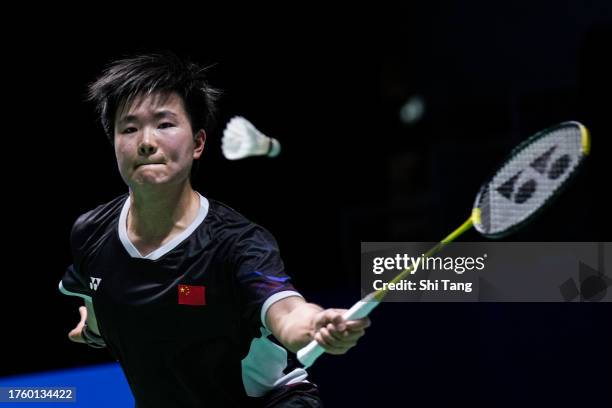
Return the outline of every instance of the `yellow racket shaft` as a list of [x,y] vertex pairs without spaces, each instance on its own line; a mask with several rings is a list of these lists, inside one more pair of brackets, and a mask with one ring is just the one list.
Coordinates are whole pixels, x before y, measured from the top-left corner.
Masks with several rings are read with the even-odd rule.
[[[366,317],[382,300],[388,293],[389,289],[383,289],[372,292],[356,303],[342,315],[345,320],[354,320]],[[315,362],[317,358],[323,354],[325,350],[316,340],[312,340],[309,344],[298,351],[297,355],[298,359],[306,368],[310,366]],[[435,255],[440,251],[448,244],[453,241],[473,226],[472,218],[478,214],[472,214],[472,216],[459,227],[427,252],[424,255],[425,258]],[[396,276],[390,283],[396,283],[408,275],[414,268],[408,267]]]

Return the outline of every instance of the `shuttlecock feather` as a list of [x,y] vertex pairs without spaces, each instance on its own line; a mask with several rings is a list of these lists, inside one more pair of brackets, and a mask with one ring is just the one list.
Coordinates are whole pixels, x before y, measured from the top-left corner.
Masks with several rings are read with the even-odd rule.
[[237,160],[252,156],[261,156],[276,157],[280,152],[280,144],[276,139],[266,136],[256,128],[253,124],[243,117],[234,116],[227,124],[223,132],[222,143],[222,151],[224,156],[230,160]]

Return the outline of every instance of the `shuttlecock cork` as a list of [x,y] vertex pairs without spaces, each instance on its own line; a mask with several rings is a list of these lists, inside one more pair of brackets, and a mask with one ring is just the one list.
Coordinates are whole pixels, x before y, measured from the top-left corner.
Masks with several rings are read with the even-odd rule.
[[234,116],[227,124],[223,132],[222,143],[222,152],[226,159],[233,160],[238,160],[253,156],[259,156],[276,157],[280,152],[281,148],[280,144],[276,139],[266,136],[256,128],[253,124],[243,117],[239,116]]

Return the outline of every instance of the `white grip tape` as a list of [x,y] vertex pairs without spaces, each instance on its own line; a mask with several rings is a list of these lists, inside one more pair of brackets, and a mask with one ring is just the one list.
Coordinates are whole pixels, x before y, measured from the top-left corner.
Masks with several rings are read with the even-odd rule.
[[[297,357],[301,364],[306,368],[310,367],[318,357],[324,353],[324,348],[318,344],[316,340],[312,340],[309,344],[298,351]],[[378,301],[365,301],[361,300],[356,303],[342,315],[345,320],[356,320],[368,316],[369,314],[379,303]]]

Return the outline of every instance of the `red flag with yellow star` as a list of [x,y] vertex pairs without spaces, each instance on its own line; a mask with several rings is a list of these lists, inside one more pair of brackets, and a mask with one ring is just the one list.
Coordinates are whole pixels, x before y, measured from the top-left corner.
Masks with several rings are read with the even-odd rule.
[[182,284],[178,286],[178,303],[184,305],[206,305],[205,294],[205,286],[193,285],[182,285]]

